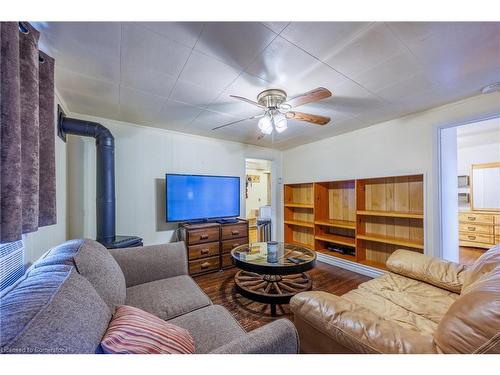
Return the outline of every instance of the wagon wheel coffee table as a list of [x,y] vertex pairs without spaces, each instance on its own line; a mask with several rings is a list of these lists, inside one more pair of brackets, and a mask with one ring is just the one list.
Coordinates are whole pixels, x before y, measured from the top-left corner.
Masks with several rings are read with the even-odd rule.
[[311,277],[304,272],[314,268],[316,257],[315,252],[303,247],[292,244],[277,242],[260,242],[238,246],[231,251],[233,264],[241,269],[235,276],[235,282],[238,292],[244,296],[255,301],[271,305],[271,315],[276,317],[276,305],[289,303],[291,297],[300,292],[310,290],[312,286]]

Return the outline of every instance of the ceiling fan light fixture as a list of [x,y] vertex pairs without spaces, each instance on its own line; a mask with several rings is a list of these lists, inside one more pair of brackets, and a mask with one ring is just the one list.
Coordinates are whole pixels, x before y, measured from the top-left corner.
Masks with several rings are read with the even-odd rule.
[[268,114],[267,114],[259,120],[258,125],[258,126],[262,133],[268,135],[272,133],[273,129],[273,127],[272,120]]
[[273,119],[274,125],[275,128],[278,133],[281,133],[287,129],[287,120],[285,116],[281,113],[277,112],[277,113],[273,115]]

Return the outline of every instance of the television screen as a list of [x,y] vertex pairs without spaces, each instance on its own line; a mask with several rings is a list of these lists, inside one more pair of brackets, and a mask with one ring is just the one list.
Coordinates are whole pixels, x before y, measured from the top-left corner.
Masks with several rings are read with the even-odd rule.
[[166,221],[170,222],[231,217],[237,217],[240,213],[240,177],[192,175],[166,174]]

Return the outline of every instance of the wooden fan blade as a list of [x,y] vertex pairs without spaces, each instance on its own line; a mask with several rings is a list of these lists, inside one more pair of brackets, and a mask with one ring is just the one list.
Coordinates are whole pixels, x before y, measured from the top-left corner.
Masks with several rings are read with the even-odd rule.
[[268,108],[256,102],[246,98],[240,96],[230,95],[230,97],[240,100],[253,105],[261,108],[267,110]]
[[247,118],[234,121],[214,128],[211,130],[215,130],[229,126],[240,122],[257,118],[263,117],[264,115],[263,114],[259,115],[258,115]]
[[290,105],[294,108],[306,104],[318,101],[332,96],[332,93],[328,89],[321,87],[315,89],[310,91],[294,97],[285,102]]
[[299,112],[291,111],[293,112],[290,112],[286,113],[286,117],[290,119],[309,122],[318,125],[325,125],[329,123],[331,119],[328,117],[317,115],[310,114]]

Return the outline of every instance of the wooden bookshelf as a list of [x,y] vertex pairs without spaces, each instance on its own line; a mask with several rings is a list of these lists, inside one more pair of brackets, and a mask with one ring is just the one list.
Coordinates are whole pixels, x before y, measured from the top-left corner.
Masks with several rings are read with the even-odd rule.
[[285,242],[294,243],[314,249],[314,202],[313,197],[314,187],[313,183],[306,183],[302,184],[293,184],[285,185],[284,192],[284,220],[285,230],[284,232]]
[[[424,226],[423,175],[411,175],[377,178],[295,184],[284,185],[284,211],[285,241],[309,247],[320,253],[346,260],[385,270],[385,261],[396,249],[405,249],[422,253],[424,249]],[[337,249],[345,248],[345,254],[329,249],[333,247]],[[349,254],[348,248],[354,250],[354,254]]]

